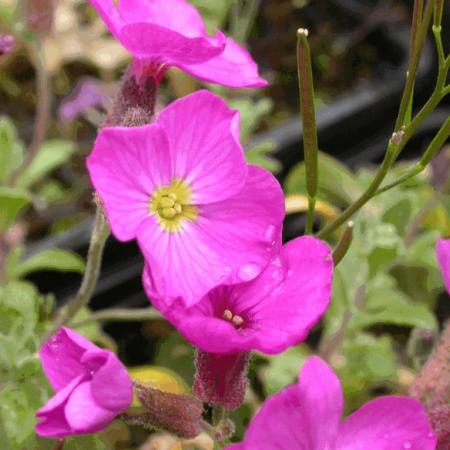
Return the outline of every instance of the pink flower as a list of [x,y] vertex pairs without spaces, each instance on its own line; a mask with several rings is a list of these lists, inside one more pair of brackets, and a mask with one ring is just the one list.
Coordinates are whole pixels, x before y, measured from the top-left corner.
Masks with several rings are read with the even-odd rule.
[[59,332],[49,339],[40,350],[40,356],[44,370],[51,385],[57,393],[35,415],[41,420],[36,426],[37,434],[44,437],[60,438],[72,435],[94,433],[102,430],[122,411],[131,405],[133,394],[132,383],[124,366],[112,352],[99,348],[70,329],[61,328]]
[[169,66],[175,66],[204,81],[232,87],[261,87],[267,85],[266,81],[259,77],[257,66],[247,51],[218,31],[214,37],[208,37],[202,18],[196,9],[185,0],[121,0],[117,8],[112,0],[89,0],[90,4],[96,9],[112,33],[133,56],[133,69],[139,81],[151,76],[158,82]]
[[439,238],[436,243],[436,253],[441,273],[443,279],[448,292],[450,293],[450,239]]
[[285,389],[276,395],[268,399],[252,421],[242,443],[230,446],[229,450],[288,450],[292,449],[303,450],[435,450],[436,440],[421,403],[411,398],[398,396],[386,396],[370,401],[342,422],[343,400],[341,384],[329,366],[318,357],[310,357],[305,363],[301,371],[298,383]]
[[237,111],[230,110],[220,98],[207,91],[200,91],[173,103],[159,114],[156,123],[140,127],[126,128],[108,128],[101,131],[87,163],[92,181],[102,200],[113,233],[121,242],[137,238],[148,264],[149,294],[170,303],[179,297],[188,305],[192,305],[218,284],[230,284],[254,279],[269,262],[280,239],[282,221],[284,216],[284,196],[278,183],[268,171],[246,164],[239,140],[239,115]]
[[[194,390],[202,400],[211,404],[220,404],[229,409],[237,408],[242,402],[246,387],[246,368],[250,351],[256,350],[269,354],[279,353],[305,339],[309,331],[317,322],[326,310],[330,301],[333,267],[332,256],[328,245],[312,237],[301,237],[287,243],[258,277],[251,281],[231,286],[220,286],[212,290],[193,306],[188,308],[180,304],[168,305],[152,296],[152,302],[178,330],[182,335],[200,349],[197,354]],[[147,292],[151,293],[149,278],[144,270],[144,286]]]
[[[317,322],[327,309],[331,294],[333,263],[330,247],[321,241],[312,237],[305,236],[293,240],[283,246],[280,252],[257,278],[251,281],[230,286],[219,286],[212,290],[193,306],[188,308],[180,304],[168,306],[163,302],[151,297],[153,303],[174,325],[183,336],[204,352],[226,354],[256,350],[269,354],[277,354],[305,339],[309,331]],[[149,278],[144,271],[144,289],[151,292]]]

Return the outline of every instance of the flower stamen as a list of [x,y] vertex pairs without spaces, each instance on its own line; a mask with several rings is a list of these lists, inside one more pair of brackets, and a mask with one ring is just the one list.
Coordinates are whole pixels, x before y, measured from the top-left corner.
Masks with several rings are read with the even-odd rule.
[[188,184],[184,180],[176,179],[169,185],[158,188],[153,194],[151,198],[149,208],[150,212],[156,216],[158,222],[164,231],[175,232],[180,231],[182,225],[185,220],[195,221],[197,217],[197,209],[195,205],[190,204],[192,197],[192,192]]
[[223,319],[230,322],[238,328],[244,323],[244,319],[241,316],[237,315],[233,315],[233,314],[230,310],[226,309],[223,314]]

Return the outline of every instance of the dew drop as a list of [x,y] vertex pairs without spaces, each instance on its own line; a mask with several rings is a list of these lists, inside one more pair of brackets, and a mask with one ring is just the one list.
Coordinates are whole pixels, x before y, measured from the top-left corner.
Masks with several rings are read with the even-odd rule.
[[266,230],[264,236],[267,241],[272,242],[274,239],[276,228],[274,225],[270,225]]
[[248,281],[253,279],[259,274],[261,270],[259,266],[255,264],[251,263],[243,265],[239,270],[238,275],[238,276],[241,280],[246,281]]
[[429,432],[427,435],[428,438],[433,439],[435,438],[435,434],[433,432]]
[[404,441],[403,447],[406,449],[410,449],[412,448],[412,444],[408,441],[406,441],[405,443]]

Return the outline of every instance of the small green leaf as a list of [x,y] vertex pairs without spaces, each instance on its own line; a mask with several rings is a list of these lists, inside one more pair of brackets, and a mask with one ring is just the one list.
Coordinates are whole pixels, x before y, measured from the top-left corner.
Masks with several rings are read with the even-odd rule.
[[[362,189],[354,174],[344,165],[336,159],[325,153],[319,152],[318,162],[319,184],[319,192],[318,197],[331,203],[336,206],[345,206],[356,200],[362,193]],[[306,194],[305,171],[305,166],[303,162],[293,167],[288,175],[285,184],[285,190],[287,194]]]
[[261,167],[265,168],[275,174],[281,171],[281,163],[276,159],[271,156],[271,154],[275,149],[275,144],[271,142],[265,142],[254,147],[250,149],[246,150],[245,155],[248,163],[257,165]]
[[25,188],[30,186],[40,180],[51,171],[66,163],[71,157],[75,151],[75,147],[72,142],[63,140],[51,140],[44,143],[32,162],[20,176],[17,181],[17,185]]
[[267,395],[272,395],[278,392],[286,386],[293,383],[298,376],[300,368],[308,354],[306,347],[302,346],[297,346],[288,349],[280,355],[267,357],[269,362],[268,366],[264,368],[263,375],[265,390]]
[[6,117],[0,117],[0,182],[5,181],[12,171],[16,169],[21,164],[23,157],[23,145],[18,141],[16,129],[12,121]]
[[18,214],[27,206],[31,203],[31,198],[28,192],[22,189],[4,187],[0,187],[0,231],[3,231],[13,224]]
[[18,278],[23,277],[32,272],[43,270],[51,270],[65,272],[74,272],[83,273],[85,269],[85,265],[83,260],[80,256],[73,252],[61,249],[52,249],[50,250],[44,251],[28,258],[17,266],[13,275]]
[[83,435],[69,438],[65,440],[64,446],[64,450],[106,450],[105,444],[101,441],[99,437],[95,435]]

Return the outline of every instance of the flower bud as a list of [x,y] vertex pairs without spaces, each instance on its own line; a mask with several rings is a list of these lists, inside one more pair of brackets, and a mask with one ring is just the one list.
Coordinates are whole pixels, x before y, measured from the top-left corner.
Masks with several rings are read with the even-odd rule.
[[243,402],[248,381],[247,376],[247,369],[250,353],[248,352],[242,352],[230,354],[217,354],[209,353],[197,350],[195,363],[196,365],[196,373],[194,383],[194,391],[200,399],[209,404],[218,404],[230,410],[238,408]]
[[25,17],[28,29],[33,32],[38,33],[44,33],[50,31],[53,25],[55,5],[53,0],[25,0]]
[[135,76],[129,70],[123,79],[118,96],[113,106],[112,110],[106,119],[104,126],[125,126],[130,127],[143,125],[151,122],[154,114],[156,94],[156,81],[150,77],[145,79],[143,83],[139,84],[136,80]]
[[16,42],[14,36],[6,34],[7,35],[0,35],[0,55],[11,53],[14,49],[16,45]]
[[127,414],[125,420],[129,423],[140,425],[148,429],[157,429],[167,431],[177,436],[184,438],[192,438],[198,435],[202,430],[201,424],[203,411],[202,403],[195,397],[191,395],[176,394],[165,392],[149,387],[135,383],[138,398],[144,408],[144,412],[134,415]]

